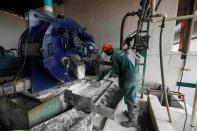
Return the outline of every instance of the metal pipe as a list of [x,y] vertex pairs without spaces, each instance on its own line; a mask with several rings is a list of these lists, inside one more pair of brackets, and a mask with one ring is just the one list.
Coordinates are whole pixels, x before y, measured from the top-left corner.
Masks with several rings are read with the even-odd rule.
[[[180,77],[180,82],[179,80],[180,84],[182,81],[185,68],[186,63],[186,59],[183,59],[181,70]],[[179,84],[178,91],[179,92],[180,92],[180,88],[181,86]]]
[[[139,35],[139,31],[143,30],[142,29],[143,23],[143,19],[144,21],[145,15],[146,15],[149,8],[149,6],[151,2],[151,0],[147,0],[147,2],[146,0],[142,7],[142,11],[139,17],[137,29],[136,35]],[[123,41],[124,37],[124,29],[125,23],[128,17],[130,16],[139,15],[139,10],[136,12],[129,12],[124,16],[121,24],[120,37],[120,50],[124,49],[123,48],[124,40]]]
[[[197,14],[193,14],[195,15],[189,15],[174,17],[166,17],[166,21],[180,20],[186,19],[190,19],[197,18]],[[154,23],[158,22],[162,22],[162,17],[157,17],[159,18],[152,18],[152,22]]]
[[123,48],[123,43],[124,35],[124,31],[125,23],[128,17],[130,16],[134,16],[135,13],[133,12],[128,12],[128,14],[127,12],[123,18],[122,22],[121,23],[120,37],[120,50],[124,49]]
[[[147,14],[148,8],[149,3],[150,5],[150,0],[148,0],[144,1],[144,4],[142,5],[142,9],[141,13],[139,17],[138,23],[136,36],[140,35],[139,34],[139,31],[141,31],[143,27],[143,22],[146,12]],[[148,2],[148,6],[147,4]]]
[[53,5],[53,0],[44,0],[44,9],[45,11],[49,11],[49,12],[53,13],[53,8],[52,3]]
[[164,14],[163,17],[160,33],[160,40],[159,45],[160,59],[160,63],[161,73],[162,85],[164,93],[165,101],[166,106],[169,119],[169,122],[172,123],[171,114],[170,113],[168,100],[167,96],[167,92],[165,86],[166,86],[165,83],[164,69],[163,64],[163,52],[162,45],[163,47],[162,43],[162,39],[163,29],[165,26],[165,18],[166,18]]
[[195,130],[196,118],[197,102],[197,83],[196,81],[196,86],[194,99],[192,111],[191,122],[190,127],[190,131],[194,131]]
[[155,10],[156,11],[157,11],[160,4],[161,4],[161,0],[159,0],[157,3]]
[[152,15],[155,15],[155,9],[156,3],[155,5],[155,0],[152,0],[151,2],[151,6],[152,12],[151,10]]
[[186,127],[187,120],[188,114],[187,107],[185,99],[184,99],[183,103],[184,101],[184,105],[185,109],[184,107],[186,115],[183,128],[183,131],[185,131]]

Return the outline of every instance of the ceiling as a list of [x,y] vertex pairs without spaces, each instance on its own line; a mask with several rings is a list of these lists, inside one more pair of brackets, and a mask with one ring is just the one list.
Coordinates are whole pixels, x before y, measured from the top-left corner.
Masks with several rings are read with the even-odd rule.
[[[25,17],[24,16],[24,12],[29,11],[27,10],[38,8],[43,6],[43,0],[0,0],[0,11],[4,11],[12,13],[17,15]],[[54,3],[62,4],[63,2],[63,0],[53,0],[53,4]]]

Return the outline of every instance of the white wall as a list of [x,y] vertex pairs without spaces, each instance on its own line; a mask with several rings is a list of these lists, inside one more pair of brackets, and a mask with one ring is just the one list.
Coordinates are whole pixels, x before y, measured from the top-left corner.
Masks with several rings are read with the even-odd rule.
[[[170,87],[174,87],[175,86],[178,73],[180,66],[180,60],[175,58],[177,58],[178,57],[171,56],[171,51],[172,45],[174,38],[174,32],[175,22],[177,21],[173,21],[169,22],[166,22],[166,25],[163,34],[163,47],[164,61],[166,84],[170,86]],[[150,48],[148,51],[148,55],[146,76],[146,80],[150,82],[159,82],[161,81],[159,57],[159,39],[160,27],[161,23],[153,23],[151,24],[150,35]],[[162,13],[167,14],[168,17],[172,17],[177,15],[178,1],[179,0],[172,0],[174,1],[168,0],[163,0],[157,13]]]
[[[167,22],[166,25],[166,29],[165,27],[163,35],[164,55],[164,59],[165,65],[164,63],[165,70],[165,74],[166,84],[173,90],[177,91],[178,89],[176,86],[176,82],[179,81],[180,70],[182,65],[181,54],[179,53],[172,52],[172,46],[174,39],[174,34],[175,24],[176,20],[171,22]],[[159,30],[158,26],[161,24],[152,24],[151,30],[150,36],[151,34],[150,43],[150,48],[148,52],[147,68],[146,73],[146,81],[153,82],[159,82],[161,81],[160,76],[159,51],[158,53],[159,45]],[[184,71],[183,82],[194,83],[196,83],[197,79],[197,70],[196,66],[197,62],[197,53],[195,52],[191,53],[191,51],[188,55],[185,69],[188,71]],[[161,5],[158,11],[167,14],[168,17],[172,17],[177,15],[178,0],[165,0],[167,1],[162,1]],[[183,87],[182,86],[180,91],[186,95],[186,99],[189,104],[191,105],[193,104],[194,90],[194,89]]]
[[9,13],[4,13],[0,12],[0,45],[1,45],[8,49],[13,48],[17,48],[18,44],[19,37],[21,36],[22,32],[26,29],[25,20],[14,15],[8,14]]
[[[104,42],[108,41],[112,42],[115,46],[115,47],[119,48],[120,34],[119,36],[120,32],[121,21],[124,15],[129,11],[134,11],[139,8],[139,0],[82,0],[84,1],[76,0],[65,0],[65,8],[64,12],[66,17],[70,17],[77,21],[82,25],[87,28],[87,29],[89,33],[93,34],[94,37],[97,45],[101,48],[104,43]],[[127,24],[126,29],[128,32],[132,32],[136,27],[137,25],[137,21],[136,17],[134,18],[129,18]]]

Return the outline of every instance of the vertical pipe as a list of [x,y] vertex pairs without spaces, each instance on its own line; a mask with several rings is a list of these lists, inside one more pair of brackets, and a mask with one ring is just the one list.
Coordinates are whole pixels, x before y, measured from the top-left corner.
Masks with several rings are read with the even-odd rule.
[[163,16],[163,19],[160,31],[160,35],[159,48],[160,61],[161,75],[162,85],[164,93],[165,102],[166,106],[169,119],[169,122],[172,123],[171,114],[170,113],[168,100],[166,88],[165,79],[164,73],[163,60],[163,51],[162,47],[163,47],[162,41],[163,29],[165,26],[165,20],[166,16]]
[[[180,37],[180,47],[179,51],[183,52],[182,53],[181,59],[182,57],[182,59],[186,59],[186,55],[189,50],[190,46],[191,40],[193,29],[194,19],[192,18],[193,19],[182,20],[181,36]],[[194,15],[196,11],[196,5],[197,1],[195,0],[188,0],[187,3],[187,10],[185,11],[185,15]]]
[[[142,6],[142,11],[139,17],[137,28],[137,31],[136,36],[139,36],[139,32],[142,31],[143,23],[144,17],[147,10],[146,6],[148,2],[148,0],[145,0]],[[150,1],[151,0],[149,0],[149,1]]]
[[52,13],[53,13],[53,9],[52,4],[53,4],[53,0],[44,0],[44,10],[48,11]]
[[155,0],[152,0],[151,3],[151,8],[152,12],[151,10],[152,15],[155,15],[155,9],[156,3],[155,5]]
[[195,121],[196,123],[196,118],[197,104],[197,81],[196,83],[195,94],[194,99],[192,111],[192,114],[190,127],[190,131],[194,131],[195,129],[195,123],[196,125]]

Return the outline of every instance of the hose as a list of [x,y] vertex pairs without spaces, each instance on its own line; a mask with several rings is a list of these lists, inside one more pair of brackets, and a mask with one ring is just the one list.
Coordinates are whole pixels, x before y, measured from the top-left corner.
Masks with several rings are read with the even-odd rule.
[[165,20],[166,18],[163,14],[162,26],[161,24],[160,34],[159,47],[160,61],[161,74],[162,84],[163,89],[164,93],[165,103],[166,106],[169,119],[169,122],[172,123],[171,117],[170,113],[168,100],[167,93],[165,86],[165,78],[164,74],[163,59],[163,55],[162,42],[163,28],[165,28]]
[[[181,72],[180,76],[181,74],[180,78],[180,82],[179,80],[180,84],[182,81],[184,71],[186,63],[186,59],[184,59],[182,65]],[[183,103],[184,101],[184,105],[185,109],[184,107],[186,115],[183,128],[183,131],[185,131],[186,124],[188,115],[186,104],[185,99],[184,99]],[[180,93],[180,91],[181,85],[179,85],[178,89],[178,93]]]
[[[186,59],[184,59],[182,65],[180,76],[180,81],[179,81],[181,84],[183,77],[184,71],[186,63]],[[180,91],[181,85],[179,85],[178,90],[179,93]]]
[[[15,82],[18,78],[20,74],[23,70],[25,67],[27,59],[27,55],[28,41],[28,30],[29,32],[28,28],[26,31],[25,29],[25,33],[24,31],[20,38],[18,44],[18,55],[21,56],[23,56],[23,60],[21,64],[21,66],[17,73],[16,74],[13,80]],[[23,55],[22,51],[23,45],[23,43],[25,47],[24,50],[25,51],[24,56]]]
[[141,29],[143,25],[143,21],[146,15],[149,8],[148,2],[149,4],[150,0],[146,0],[148,1],[144,1],[146,2],[142,4],[144,5],[140,5],[142,6],[142,10],[141,11],[139,10],[136,12],[130,12],[126,13],[124,17],[123,18],[122,22],[121,23],[120,38],[120,50],[124,49],[123,48],[123,46],[124,40],[123,42],[124,36],[124,29],[125,23],[128,17],[131,16],[138,15],[139,19],[136,33],[138,35],[141,30]]
[[183,131],[185,131],[186,124],[188,115],[188,113],[186,103],[184,98],[184,103],[186,116],[185,119],[183,129]]
[[157,3],[155,10],[156,11],[157,11],[159,6],[161,2],[161,0],[159,0]]
[[124,35],[124,31],[125,23],[128,17],[131,16],[133,16],[137,13],[135,12],[129,12],[127,13],[126,13],[122,20],[121,24],[120,37],[120,50],[124,49],[123,48],[123,43]]

